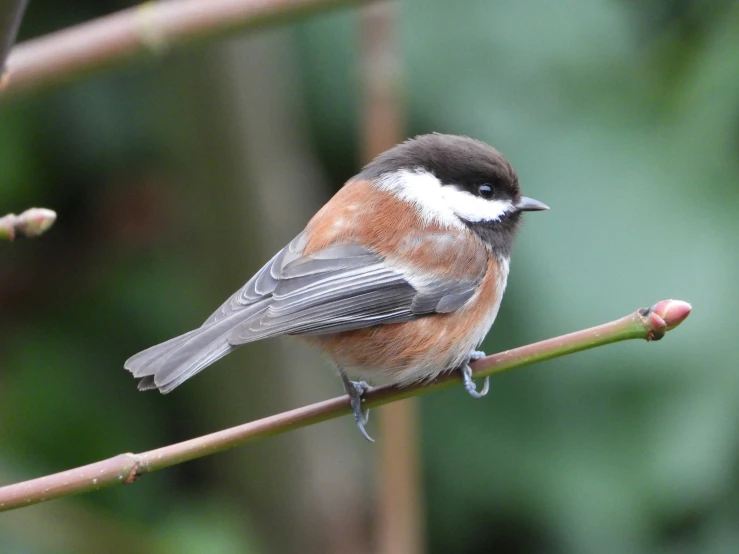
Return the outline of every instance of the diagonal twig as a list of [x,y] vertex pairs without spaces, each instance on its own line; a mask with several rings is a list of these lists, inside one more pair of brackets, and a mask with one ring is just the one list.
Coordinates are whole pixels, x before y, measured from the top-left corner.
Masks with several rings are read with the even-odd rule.
[[0,99],[25,91],[31,91],[77,80],[91,73],[115,66],[139,57],[160,55],[175,47],[186,43],[214,38],[238,31],[288,21],[309,13],[349,4],[351,0],[169,0],[165,2],[150,2],[34,39],[21,43],[14,48],[8,59],[5,87],[0,87]]
[[[66,471],[0,488],[0,511],[7,511],[57,498],[95,490],[114,485],[132,483],[142,475],[194,459],[230,449],[243,444],[338,417],[351,412],[349,397],[342,396],[178,443],[139,454],[128,453]],[[688,317],[692,308],[687,302],[676,300],[664,300],[649,308],[644,308],[612,322],[492,355],[471,364],[476,378],[483,377],[604,345],[631,339],[658,340]],[[419,384],[405,388],[389,387],[376,388],[365,395],[366,408],[374,407],[449,387],[459,382],[459,375],[455,371],[426,384]]]

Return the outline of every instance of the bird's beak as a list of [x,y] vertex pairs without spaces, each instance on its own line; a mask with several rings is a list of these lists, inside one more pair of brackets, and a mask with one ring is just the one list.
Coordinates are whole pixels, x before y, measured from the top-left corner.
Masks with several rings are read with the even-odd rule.
[[514,207],[519,211],[538,211],[549,210],[549,207],[545,204],[537,200],[528,197],[522,196],[519,201]]

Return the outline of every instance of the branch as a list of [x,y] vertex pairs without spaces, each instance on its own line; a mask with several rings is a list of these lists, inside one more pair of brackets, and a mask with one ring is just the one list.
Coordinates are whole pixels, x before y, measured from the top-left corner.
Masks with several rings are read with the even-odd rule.
[[15,41],[28,1],[29,0],[11,0],[10,2],[6,2],[7,6],[0,10],[0,89],[2,85],[4,79],[5,61]]
[[233,32],[291,20],[307,13],[347,4],[351,0],[170,0],[166,2],[150,2],[19,44],[11,53],[7,65],[8,70],[4,89],[0,84],[0,98],[77,80],[86,75],[121,64],[138,57],[160,55],[174,47],[189,42],[216,38]]
[[31,208],[19,215],[9,214],[0,218],[0,240],[4,240],[13,241],[16,236],[23,236],[27,238],[37,237],[45,232],[52,226],[56,219],[56,213],[51,210],[43,208]]
[[[74,469],[0,488],[0,511],[10,510],[65,496],[96,490],[113,485],[132,483],[142,475],[187,461],[233,448],[251,441],[276,435],[348,414],[351,410],[348,397],[342,396],[279,414],[179,443],[138,454],[128,453]],[[477,379],[531,364],[620,341],[634,339],[658,340],[688,317],[692,308],[689,303],[676,300],[663,300],[648,309],[644,308],[613,322],[492,355],[471,364]],[[376,388],[365,395],[365,406],[370,408],[457,385],[460,379],[457,371],[444,375],[430,383],[401,388],[391,386]]]

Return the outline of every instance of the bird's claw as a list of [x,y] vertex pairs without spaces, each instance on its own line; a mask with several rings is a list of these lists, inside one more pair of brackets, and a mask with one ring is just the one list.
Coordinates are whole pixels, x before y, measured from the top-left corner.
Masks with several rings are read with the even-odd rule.
[[469,363],[476,361],[477,361],[486,357],[487,357],[486,353],[484,351],[480,351],[474,350],[476,351],[472,351],[469,355]]
[[[485,377],[482,390],[478,392],[472,377],[472,370],[468,363],[461,367],[461,371],[464,385],[467,392],[474,398],[481,398],[487,395],[489,388],[489,376]],[[473,356],[479,352],[475,352],[470,356],[470,360],[473,361]],[[483,355],[474,359],[480,359],[485,356],[484,353]]]
[[350,402],[352,409],[355,422],[360,432],[368,441],[375,442],[367,432],[364,426],[368,423],[369,417],[369,409],[363,411],[361,406],[362,400],[362,396],[372,388],[369,384],[364,381],[350,381],[342,372],[342,377],[346,392],[350,398]]

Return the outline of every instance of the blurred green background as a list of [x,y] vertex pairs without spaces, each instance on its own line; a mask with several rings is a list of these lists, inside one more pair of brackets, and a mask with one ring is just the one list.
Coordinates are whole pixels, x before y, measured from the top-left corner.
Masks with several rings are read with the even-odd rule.
[[[739,551],[739,374],[737,366],[739,244],[739,3],[721,0],[409,1],[400,2],[401,50],[409,135],[432,131],[467,134],[497,146],[516,166],[524,192],[552,206],[549,213],[528,217],[516,247],[506,300],[484,348],[490,353],[606,321],[666,297],[693,303],[691,318],[661,343],[632,342],[610,346],[496,377],[485,401],[471,401],[460,387],[422,398],[422,472],[427,550],[432,553],[726,553]],[[360,165],[358,10],[351,6],[271,29],[168,55],[0,106],[0,213],[42,205],[59,212],[57,225],[43,238],[0,246],[0,484],[11,483],[125,452],[149,449],[339,394],[341,385],[321,358],[286,340],[249,345],[168,396],[139,393],[122,364],[134,352],[199,325],[211,311],[304,226],[308,219]],[[0,515],[0,552],[27,554],[101,552],[184,553],[371,552],[377,481],[374,447],[364,443],[348,417],[146,476],[141,482]],[[79,4],[32,2],[21,30],[21,41],[128,6],[125,1],[90,1]]]

